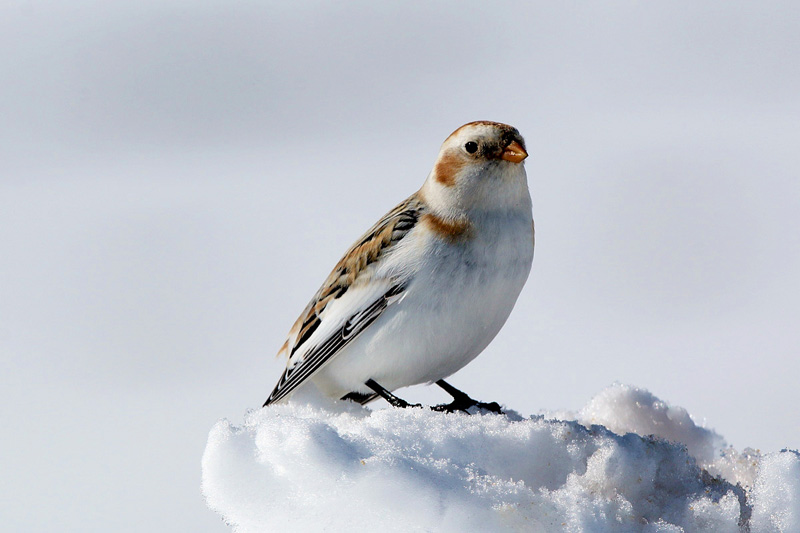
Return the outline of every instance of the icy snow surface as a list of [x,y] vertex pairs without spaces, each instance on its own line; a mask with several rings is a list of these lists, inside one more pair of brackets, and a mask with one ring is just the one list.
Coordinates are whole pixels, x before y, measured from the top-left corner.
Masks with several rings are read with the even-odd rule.
[[750,449],[740,453],[726,446],[720,435],[695,424],[686,410],[666,404],[645,390],[615,384],[594,397],[579,413],[524,418],[512,412],[504,416],[489,414],[443,414],[424,409],[384,409],[373,411],[348,402],[331,403],[312,398],[294,404],[273,406],[248,413],[242,428],[222,419],[212,428],[203,459],[203,490],[207,503],[238,532],[275,531],[520,531],[571,532],[632,531],[651,532],[705,531],[800,532],[800,455],[792,451],[762,455]]

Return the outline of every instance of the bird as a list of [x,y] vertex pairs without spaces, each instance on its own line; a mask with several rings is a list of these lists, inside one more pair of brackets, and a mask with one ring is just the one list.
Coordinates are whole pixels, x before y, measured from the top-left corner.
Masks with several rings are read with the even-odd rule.
[[432,407],[443,412],[464,411],[474,406],[501,413],[498,403],[481,403],[444,381],[479,355],[493,340],[507,320],[530,273],[534,251],[534,227],[532,205],[524,162],[528,155],[523,138],[516,128],[499,122],[477,121],[462,125],[446,138],[430,173],[420,189],[391,210],[349,248],[294,323],[277,355],[287,357],[286,367],[264,406],[285,401],[298,390],[312,384],[331,399],[351,400],[363,405],[381,396],[395,407],[418,407],[393,394],[398,388],[425,383],[438,385],[453,397],[453,402]]

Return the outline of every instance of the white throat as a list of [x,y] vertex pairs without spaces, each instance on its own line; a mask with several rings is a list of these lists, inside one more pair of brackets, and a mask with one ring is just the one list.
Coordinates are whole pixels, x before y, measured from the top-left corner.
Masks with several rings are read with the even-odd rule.
[[463,169],[453,185],[440,184],[431,172],[419,192],[429,207],[439,215],[449,218],[462,218],[489,212],[530,211],[532,206],[525,169],[522,164],[507,163],[500,161]]

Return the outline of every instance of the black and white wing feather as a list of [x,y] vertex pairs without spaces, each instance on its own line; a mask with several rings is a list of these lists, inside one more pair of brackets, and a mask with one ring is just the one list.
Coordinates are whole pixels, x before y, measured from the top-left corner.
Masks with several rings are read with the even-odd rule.
[[295,390],[299,385],[312,376],[328,362],[333,356],[354,339],[376,319],[395,299],[402,294],[404,287],[400,285],[394,285],[385,294],[362,311],[352,316],[336,331],[323,341],[306,352],[303,359],[292,366],[287,366],[274,390],[264,405],[279,401]]
[[285,398],[320,370],[348,344],[367,328],[391,305],[400,299],[408,281],[402,272],[383,272],[377,268],[380,259],[395,247],[397,243],[415,227],[423,213],[424,205],[414,194],[387,214],[348,250],[295,323],[279,353],[288,357],[286,369],[264,406]]

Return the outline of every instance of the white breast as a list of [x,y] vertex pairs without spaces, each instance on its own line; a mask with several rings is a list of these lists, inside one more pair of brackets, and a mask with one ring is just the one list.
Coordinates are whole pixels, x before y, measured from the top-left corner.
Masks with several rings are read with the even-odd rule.
[[474,231],[471,238],[462,242],[449,242],[432,235],[417,235],[412,250],[406,250],[404,260],[414,263],[415,273],[401,301],[389,307],[382,316],[331,361],[313,380],[327,394],[336,397],[352,391],[367,392],[364,382],[371,378],[390,390],[406,386],[443,379],[463,367],[484,350],[505,323],[529,274],[533,256],[533,237],[530,210],[510,214],[492,215],[473,221]]

